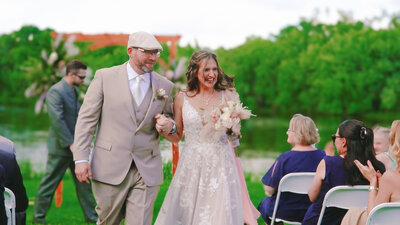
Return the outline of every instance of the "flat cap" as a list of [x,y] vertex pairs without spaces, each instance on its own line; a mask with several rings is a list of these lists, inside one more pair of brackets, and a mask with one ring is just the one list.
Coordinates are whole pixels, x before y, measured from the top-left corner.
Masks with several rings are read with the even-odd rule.
[[161,50],[163,49],[161,45],[153,35],[146,32],[136,32],[129,35],[129,39],[128,41],[127,48],[134,47],[143,48],[141,49],[148,50],[154,50],[156,49]]

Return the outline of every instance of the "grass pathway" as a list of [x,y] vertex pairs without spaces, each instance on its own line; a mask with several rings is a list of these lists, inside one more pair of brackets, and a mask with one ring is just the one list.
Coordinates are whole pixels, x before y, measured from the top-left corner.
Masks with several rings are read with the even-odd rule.
[[[75,192],[75,188],[71,174],[67,172],[63,180],[63,202],[61,207],[55,207],[54,200],[46,217],[46,221],[51,225],[66,225],[85,224],[83,213],[78,202]],[[27,212],[27,224],[32,224],[33,212],[33,204],[40,182],[42,176],[38,174],[32,174],[30,166],[22,163],[21,168],[24,178],[24,184],[26,188],[30,203]],[[251,200],[256,207],[264,196],[265,196],[261,181],[250,175],[246,175],[246,181]],[[172,179],[171,170],[171,163],[164,165],[164,182],[161,186],[155,203],[154,216],[153,221],[154,221],[159,211],[171,180]],[[264,224],[261,218],[258,220],[259,224]]]

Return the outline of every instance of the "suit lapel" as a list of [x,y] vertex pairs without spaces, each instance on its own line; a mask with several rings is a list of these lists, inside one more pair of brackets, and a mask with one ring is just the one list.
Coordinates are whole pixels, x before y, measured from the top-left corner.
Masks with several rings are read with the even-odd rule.
[[155,105],[155,101],[154,100],[156,96],[155,96],[157,89],[158,91],[159,85],[159,78],[154,74],[156,73],[152,72],[151,79],[152,96],[150,102],[149,106],[147,110],[144,118],[137,129],[138,130],[142,127],[144,123],[147,119],[148,116],[151,115],[152,110]]
[[133,122],[135,127],[137,127],[135,115],[133,108],[133,100],[132,95],[130,90],[128,76],[126,66],[127,66],[125,62],[120,68],[120,70],[118,73],[118,82],[116,86],[120,91],[121,92],[120,96],[126,104],[125,104]]

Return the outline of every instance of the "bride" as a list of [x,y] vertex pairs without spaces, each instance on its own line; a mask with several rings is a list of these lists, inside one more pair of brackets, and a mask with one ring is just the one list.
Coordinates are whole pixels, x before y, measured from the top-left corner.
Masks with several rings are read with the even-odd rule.
[[[205,118],[211,114],[212,110],[231,100],[238,100],[238,96],[233,87],[233,79],[226,75],[219,66],[215,54],[208,51],[201,50],[193,54],[190,60],[187,72],[187,90],[177,93],[174,100],[174,118],[177,128],[177,133],[166,137],[169,141],[178,142],[185,136],[185,143],[178,164],[176,172],[172,180],[160,211],[154,225],[241,225],[245,224],[242,202],[241,188],[238,171],[235,162],[235,157],[232,151],[226,134],[219,138],[214,135],[205,136],[200,134],[206,122]],[[256,217],[252,217],[253,222],[245,222],[249,224],[256,224]],[[155,127],[161,132],[160,127]]]

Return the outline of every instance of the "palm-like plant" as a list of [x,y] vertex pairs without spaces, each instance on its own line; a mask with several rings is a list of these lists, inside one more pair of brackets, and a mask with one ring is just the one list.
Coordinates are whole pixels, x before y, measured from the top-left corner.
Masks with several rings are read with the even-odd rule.
[[33,82],[25,91],[25,95],[27,98],[34,97],[38,98],[35,105],[35,112],[36,114],[40,113],[44,105],[45,98],[50,87],[61,79],[65,74],[65,65],[67,61],[78,54],[79,54],[79,49],[74,44],[74,35],[64,41],[61,33],[54,39],[52,39],[51,49],[43,49],[41,52],[41,57],[31,57],[23,64],[23,68],[26,72],[26,76]]

